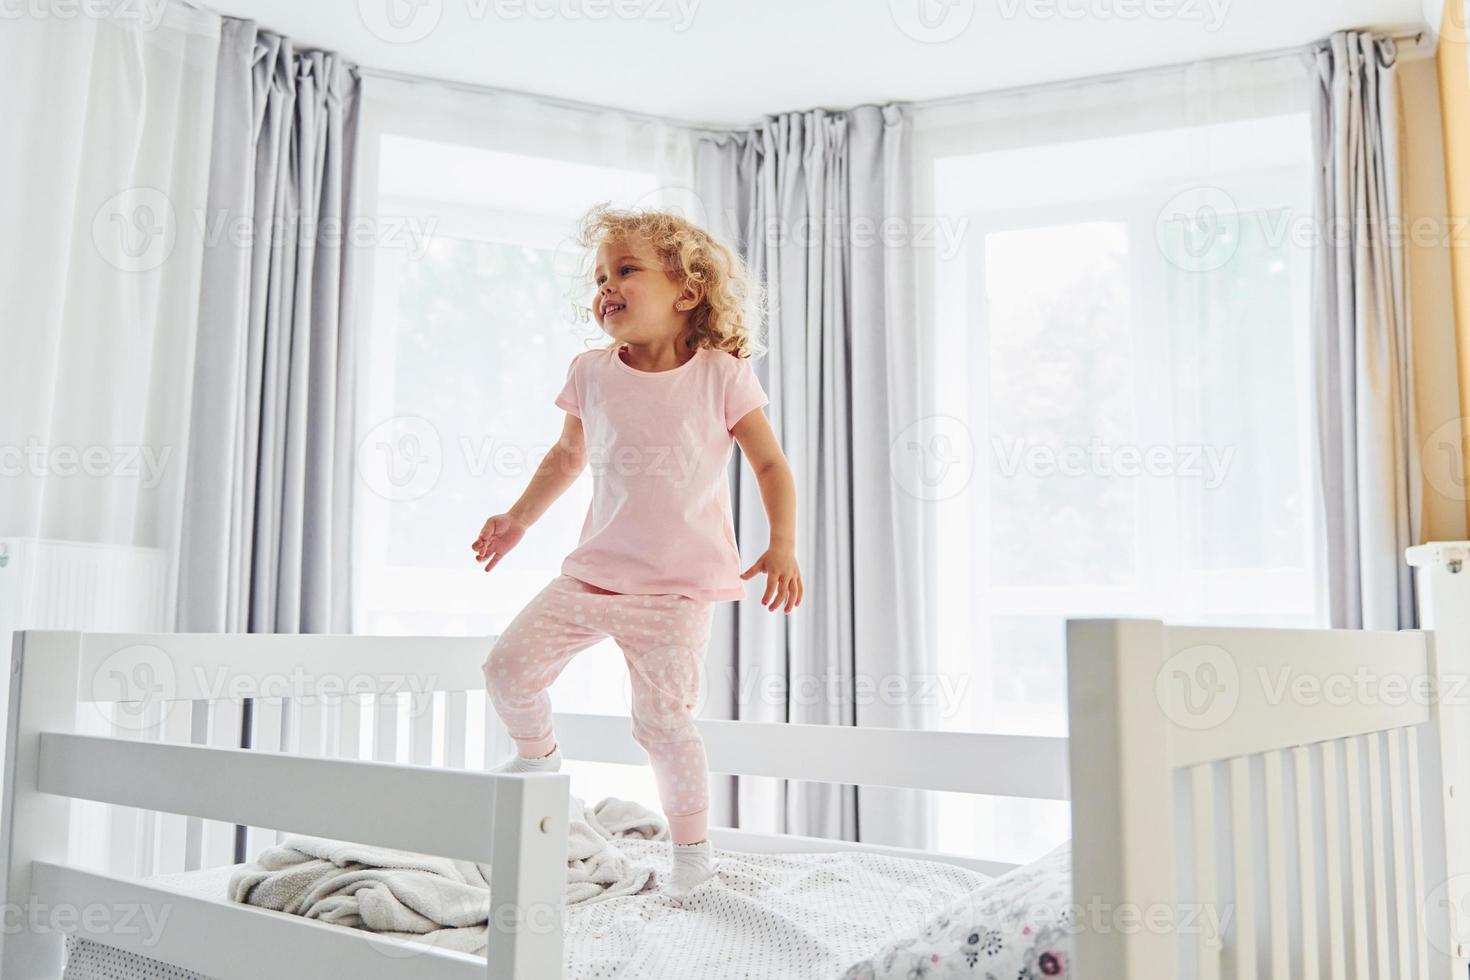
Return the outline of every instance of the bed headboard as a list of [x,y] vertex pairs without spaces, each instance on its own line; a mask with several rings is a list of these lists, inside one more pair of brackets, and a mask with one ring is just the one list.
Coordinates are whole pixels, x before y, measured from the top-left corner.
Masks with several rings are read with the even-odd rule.
[[1454,545],[1435,545],[1414,554],[1425,630],[1391,631],[1174,627],[1152,620],[1074,620],[1068,622],[1069,752],[1072,786],[1074,905],[1081,916],[1074,955],[1086,977],[1173,978],[1346,976],[1363,977],[1465,977],[1467,968],[1466,924],[1470,886],[1466,841],[1470,818],[1465,752],[1470,698],[1470,570],[1452,559]]

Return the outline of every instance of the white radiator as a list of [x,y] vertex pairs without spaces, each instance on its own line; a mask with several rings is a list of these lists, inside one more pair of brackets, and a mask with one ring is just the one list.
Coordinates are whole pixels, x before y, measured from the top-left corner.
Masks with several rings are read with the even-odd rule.
[[[160,549],[33,538],[0,538],[0,664],[0,748],[3,752],[8,710],[9,661],[15,629],[40,629],[133,632],[167,632],[173,627],[167,620],[169,567],[166,553]],[[156,814],[80,801],[72,806],[72,861],[100,870],[130,874],[152,866],[161,825]],[[116,735],[98,713],[82,710],[78,716],[78,730]]]
[[148,632],[165,630],[168,566],[166,553],[161,549],[30,538],[0,538],[0,637],[9,649],[10,633],[17,629],[71,629],[93,631]]

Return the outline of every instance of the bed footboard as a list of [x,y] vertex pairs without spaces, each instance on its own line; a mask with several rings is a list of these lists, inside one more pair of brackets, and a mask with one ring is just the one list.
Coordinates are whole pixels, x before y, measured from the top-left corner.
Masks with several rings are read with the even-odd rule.
[[[570,777],[564,774],[514,775],[85,735],[74,732],[79,704],[97,697],[87,664],[118,662],[108,635],[29,631],[18,634],[11,661],[10,708],[0,831],[0,871],[9,923],[25,918],[0,940],[0,975],[9,980],[52,980],[61,975],[64,933],[91,938],[221,979],[285,976],[422,977],[438,980],[542,980],[562,973]],[[390,847],[490,864],[492,901],[487,953],[483,959],[228,902],[204,900],[68,864],[68,837],[72,800],[87,800]],[[174,652],[181,661],[211,650],[209,636],[179,634]],[[180,917],[155,937],[136,927],[138,910]],[[289,658],[292,642],[309,642],[320,659],[327,637],[276,638],[270,649]],[[240,943],[218,943],[219,936],[252,937],[250,957],[242,957]]]
[[1470,674],[1470,576],[1445,560],[1420,567],[1421,601],[1435,604],[1433,630],[1389,631],[1175,627],[1151,620],[1073,620],[1067,632],[1075,906],[1081,916],[1075,949],[1078,976],[1149,979],[1236,977],[1464,978],[1470,968],[1465,942],[1470,885],[1465,836],[1470,827],[1464,760]]

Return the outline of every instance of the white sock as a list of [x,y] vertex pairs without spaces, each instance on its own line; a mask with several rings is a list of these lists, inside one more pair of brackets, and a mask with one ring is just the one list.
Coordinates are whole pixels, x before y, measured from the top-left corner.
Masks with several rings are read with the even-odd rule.
[[562,759],[557,744],[548,756],[536,758],[524,758],[518,752],[509,759],[490,769],[489,771],[499,773],[557,772],[560,768]]
[[665,890],[671,897],[682,899],[698,885],[713,876],[713,859],[711,843],[707,840],[697,844],[672,844],[672,869],[670,879]]

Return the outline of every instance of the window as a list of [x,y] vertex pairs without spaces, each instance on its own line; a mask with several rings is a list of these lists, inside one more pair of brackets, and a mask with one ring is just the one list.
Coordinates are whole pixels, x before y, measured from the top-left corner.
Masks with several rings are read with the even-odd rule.
[[[1280,95],[1244,109],[1194,92],[1084,116],[1036,114],[1010,128],[991,118],[973,140],[950,123],[920,139],[926,207],[957,224],[959,246],[927,266],[938,357],[933,358],[936,411],[953,417],[970,444],[972,478],[934,505],[939,666],[962,696],[942,727],[1017,735],[1066,736],[1065,619],[1095,616],[1136,616],[1195,623],[1324,626],[1315,559],[1308,340],[1310,177],[1310,122],[1302,98],[1285,84]],[[1066,804],[941,795],[939,848],[1019,861],[1035,858],[1070,835]]]
[[[486,518],[513,505],[562,428],[563,412],[553,404],[573,355],[607,340],[595,323],[575,315],[591,296],[573,277],[583,255],[572,241],[577,217],[596,202],[644,203],[662,186],[655,168],[603,150],[590,135],[552,127],[543,113],[530,125],[495,124],[472,118],[474,100],[424,109],[424,99],[395,100],[380,93],[367,109],[364,182],[374,237],[367,299],[368,341],[360,352],[358,474],[354,504],[354,632],[372,634],[495,635],[559,572],[562,559],[576,544],[591,495],[591,472],[582,475],[488,576],[469,549]],[[575,656],[551,690],[555,711],[627,715],[630,696],[622,652],[609,639]],[[592,803],[609,794],[657,804],[656,786],[647,768],[568,762],[565,767]],[[514,751],[487,698],[472,694],[468,702],[470,732],[491,726],[489,748],[472,736],[466,761],[471,768]],[[407,712],[400,712],[400,746],[407,746]],[[442,763],[443,746],[435,744],[434,763]]]

